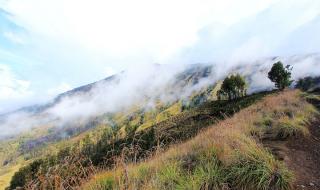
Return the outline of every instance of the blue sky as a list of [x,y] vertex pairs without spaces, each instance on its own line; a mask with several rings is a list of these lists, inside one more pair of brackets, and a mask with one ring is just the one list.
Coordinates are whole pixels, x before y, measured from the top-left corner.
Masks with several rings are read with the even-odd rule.
[[0,0],[0,113],[17,108],[17,107],[47,100],[57,94],[75,87],[101,79],[122,70],[156,63],[167,64],[177,63],[182,64],[201,62],[210,62],[250,60],[265,56],[301,54],[319,52],[320,46],[320,2],[316,0],[245,0],[241,1],[235,0],[163,0],[159,1],[151,0],[122,0],[116,1],[98,0]]

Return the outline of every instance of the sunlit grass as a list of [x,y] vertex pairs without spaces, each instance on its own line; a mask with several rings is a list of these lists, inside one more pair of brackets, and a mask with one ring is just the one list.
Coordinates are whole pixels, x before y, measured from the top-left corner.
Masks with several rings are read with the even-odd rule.
[[8,168],[6,168],[6,171],[1,174],[0,175],[0,189],[4,189],[9,186],[11,178],[14,174],[15,172],[19,170],[20,166],[20,164],[16,164],[16,165],[11,166]]
[[[299,91],[288,91],[273,95],[269,95],[260,102],[242,110],[231,118],[222,121],[196,136],[196,137],[186,142],[172,147],[165,152],[138,164],[124,164],[111,171],[102,172],[99,179],[95,178],[85,185],[83,189],[88,189],[87,187],[102,183],[105,179],[112,182],[112,189],[122,189],[125,187],[129,189],[202,189],[206,190],[227,188],[244,189],[289,189],[294,180],[292,172],[286,167],[282,161],[278,160],[261,144],[256,139],[263,138],[268,133],[274,138],[289,138],[296,135],[308,135],[308,129],[305,127],[316,113],[315,109],[302,98]],[[96,188],[99,189],[109,189],[107,188]]]

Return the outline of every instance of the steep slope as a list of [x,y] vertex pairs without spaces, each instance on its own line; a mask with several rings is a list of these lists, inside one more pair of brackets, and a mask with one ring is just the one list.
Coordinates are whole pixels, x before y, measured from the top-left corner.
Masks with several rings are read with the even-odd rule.
[[135,72],[123,72],[100,81],[77,88],[59,95],[49,103],[42,105],[37,105],[23,108],[14,112],[6,114],[0,116],[0,127],[6,130],[0,134],[0,139],[13,137],[19,133],[28,132],[35,128],[45,127],[50,128],[51,135],[44,134],[40,142],[44,141],[61,140],[80,133],[89,129],[92,121],[100,123],[99,117],[105,114],[114,114],[128,112],[134,107],[140,107],[137,109],[146,109],[173,103],[177,101],[187,101],[194,95],[217,83],[226,75],[231,72],[237,72],[245,75],[249,83],[249,93],[268,89],[272,89],[273,85],[268,79],[266,74],[273,63],[280,60],[286,64],[290,64],[294,66],[293,75],[294,80],[307,75],[314,76],[319,75],[318,71],[312,69],[320,66],[320,54],[310,54],[285,57],[271,57],[257,60],[249,63],[245,62],[241,63],[226,63],[224,68],[220,68],[216,65],[212,64],[196,64],[183,67],[173,68],[169,66],[157,65],[148,70],[141,76]]
[[[196,106],[208,99],[215,99],[215,84],[208,83],[190,92],[190,96],[184,100],[162,101],[159,100],[155,107],[145,109],[145,105],[148,101],[148,96],[145,102],[140,102],[128,109],[112,113],[101,113],[82,122],[77,122],[65,123],[62,127],[61,125],[55,126],[51,120],[45,120],[43,124],[36,126],[31,130],[24,133],[18,136],[7,139],[1,140],[0,157],[0,176],[2,180],[0,182],[0,188],[7,186],[11,177],[17,169],[23,165],[27,164],[35,159],[49,155],[55,154],[60,150],[70,146],[82,139],[88,136],[96,138],[102,134],[101,130],[112,128],[116,131],[119,129],[119,136],[121,136],[121,131],[128,132],[133,128],[147,128],[182,112],[188,104],[188,107]],[[46,111],[51,109],[68,99],[76,98],[80,96],[86,97],[90,100],[91,91],[99,85],[106,85],[119,82],[116,75],[101,81],[77,88],[73,90],[60,95],[50,104],[25,108],[9,114],[15,114],[19,112],[27,112],[28,119],[27,122],[32,118],[42,120],[47,117]],[[210,74],[210,66],[194,65],[184,71],[176,75],[176,79],[166,86],[166,90],[169,93],[180,88],[179,92],[184,92],[183,88],[190,89],[204,79]],[[193,100],[201,96],[202,102]]]
[[[236,101],[208,101],[198,106],[185,109],[180,113],[167,119],[142,130],[138,130],[135,128],[113,128],[107,127],[103,129],[99,135],[92,136],[88,136],[67,149],[61,149],[58,153],[37,160],[20,169],[13,177],[11,184],[11,188],[25,185],[29,188],[38,188],[42,187],[51,188],[50,184],[57,184],[56,188],[67,188],[76,186],[91,175],[94,170],[104,168],[112,168],[119,158],[125,153],[127,160],[140,160],[146,158],[156,150],[160,148],[166,149],[170,145],[187,139],[192,137],[204,128],[220,119],[232,114],[247,106],[251,105],[266,94],[261,93],[242,98]],[[126,135],[120,135],[124,130]]]
[[[4,129],[0,140],[1,145],[0,152],[0,177],[4,176],[8,178],[21,166],[27,165],[37,159],[55,155],[67,148],[78,146],[82,150],[84,142],[97,143],[107,131],[112,131],[112,138],[125,138],[129,135],[155,130],[169,136],[172,140],[164,139],[164,143],[174,140],[184,140],[191,137],[202,127],[212,123],[217,119],[221,119],[223,115],[216,115],[220,110],[221,114],[237,112],[239,107],[233,110],[232,106],[240,106],[236,104],[231,104],[224,109],[220,109],[219,103],[212,103],[216,98],[216,92],[220,87],[220,79],[230,72],[237,72],[243,74],[249,82],[249,93],[273,88],[272,84],[268,81],[266,73],[274,62],[281,60],[294,66],[293,77],[296,79],[307,74],[314,76],[319,72],[312,68],[319,67],[320,54],[311,54],[283,58],[275,57],[260,59],[251,63],[240,63],[233,66],[226,64],[225,70],[213,65],[196,64],[176,69],[157,64],[151,73],[140,74],[123,72],[116,75],[97,82],[80,87],[57,96],[51,103],[23,108],[15,112],[0,116],[0,127]],[[208,112],[212,111],[211,115],[206,112],[191,112],[204,105],[209,106]],[[182,139],[176,138],[181,134],[174,132],[184,129],[183,125],[191,128],[186,130]],[[105,158],[96,155],[97,161]],[[8,179],[1,184],[8,184]],[[140,79],[132,82],[136,77]],[[2,135],[7,136],[3,139]],[[199,126],[191,127],[199,124]]]
[[[300,153],[307,153],[299,156],[308,156],[309,150],[301,150],[302,146],[311,145],[305,141],[316,143],[311,147],[317,147],[313,152],[319,151],[319,142],[312,140],[320,137],[311,127],[319,122],[313,123],[319,114],[314,106],[307,102],[306,96],[297,91],[288,91],[269,95],[256,104],[244,109],[230,118],[215,124],[199,134],[194,138],[184,143],[176,145],[165,151],[158,152],[151,158],[139,163],[128,163],[125,158],[120,159],[115,169],[96,174],[89,182],[82,186],[83,189],[292,189],[298,189],[303,187],[317,190],[320,186],[319,181],[312,181],[317,175],[318,167],[309,168],[306,162],[301,163],[296,157]],[[285,153],[284,160],[269,147],[270,143],[283,142],[289,151]],[[308,162],[315,166],[318,158],[313,157]],[[305,171],[309,172],[307,176],[315,175],[306,181]],[[293,166],[304,166],[301,170]],[[297,142],[302,143],[297,146]],[[296,146],[300,148],[295,150]]]

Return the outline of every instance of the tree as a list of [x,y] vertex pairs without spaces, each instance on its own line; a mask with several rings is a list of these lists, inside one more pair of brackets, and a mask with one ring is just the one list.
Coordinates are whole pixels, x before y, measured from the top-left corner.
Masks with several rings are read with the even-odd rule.
[[268,73],[268,77],[271,81],[275,83],[275,85],[278,89],[282,90],[287,87],[290,86],[293,81],[289,79],[291,79],[291,75],[292,67],[289,65],[288,64],[285,68],[282,63],[283,62],[277,61],[279,62],[274,63],[271,69]]
[[245,96],[246,94],[246,89],[247,85],[245,79],[241,76],[238,74],[234,75],[232,75],[230,76],[225,78],[220,89],[217,94],[219,100],[226,98],[230,100]]
[[314,90],[315,89],[319,86],[320,82],[320,77],[316,77],[306,76],[308,77],[301,78],[298,80],[295,86],[295,88],[298,88],[304,91]]

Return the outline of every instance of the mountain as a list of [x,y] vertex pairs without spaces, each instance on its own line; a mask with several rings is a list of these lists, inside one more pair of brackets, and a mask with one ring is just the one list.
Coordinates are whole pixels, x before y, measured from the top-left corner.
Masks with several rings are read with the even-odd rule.
[[34,105],[23,107],[15,111],[8,113],[2,114],[2,116],[7,116],[5,115],[13,114],[17,112],[27,112],[35,114],[38,114],[52,107],[60,102],[63,98],[70,97],[81,94],[86,93],[88,93],[93,87],[99,83],[106,82],[110,82],[114,80],[115,80],[116,76],[114,75],[109,77],[108,77],[100,81],[95,82],[82,86],[76,88],[58,95],[50,102],[45,104],[35,105]]
[[[57,156],[62,158],[66,155],[81,156],[72,154],[78,152],[89,154],[92,162],[97,167],[106,162],[105,158],[109,158],[110,145],[117,148],[113,154],[118,155],[120,150],[129,148],[137,142],[142,151],[136,154],[141,159],[148,156],[146,152],[151,152],[156,144],[165,147],[177,141],[184,141],[196,135],[200,129],[205,128],[226,117],[254,103],[267,94],[262,93],[258,94],[254,93],[272,89],[273,85],[266,76],[273,63],[280,61],[293,66],[292,78],[296,80],[305,76],[316,76],[320,74],[315,68],[320,67],[320,54],[309,54],[286,57],[276,57],[264,58],[249,62],[233,63],[225,63],[222,68],[214,64],[195,64],[183,66],[179,65],[154,65],[148,68],[141,68],[137,71],[126,71],[99,81],[79,87],[59,95],[50,102],[46,104],[27,107],[18,110],[1,116],[0,125],[3,130],[0,142],[1,147],[0,152],[0,176],[4,175],[11,176],[22,166],[33,163],[40,158],[54,159],[55,164],[60,167]],[[253,95],[247,97],[240,101],[232,102],[223,102],[217,101],[216,94],[220,87],[222,78],[231,73],[239,73],[245,76],[249,87],[248,92]],[[144,143],[134,140],[135,138],[144,139]],[[8,185],[8,180],[3,183]],[[20,174],[25,174],[20,170]]]
[[[238,72],[242,73],[247,76],[251,83],[257,83],[254,80],[255,75],[260,74],[264,74],[270,67],[272,63],[280,60],[288,64],[294,65],[296,69],[293,70],[293,77],[296,79],[300,78],[304,76],[316,76],[320,74],[315,70],[309,68],[313,67],[317,67],[320,60],[320,54],[316,53],[311,54],[301,55],[297,55],[286,57],[277,57],[279,56],[265,58],[251,61],[248,62],[228,63],[225,64],[226,70],[224,73],[233,72]],[[1,115],[4,116],[18,112],[28,112],[32,113],[37,114],[51,108],[61,102],[63,99],[73,97],[79,95],[89,94],[95,87],[100,85],[107,86],[111,85],[115,83],[121,83],[122,80],[126,80],[121,76],[125,75],[125,71],[120,73],[106,78],[102,80],[78,87],[69,91],[60,94],[48,103],[40,105],[35,105],[24,107],[13,112]],[[168,86],[173,89],[180,85],[180,87],[186,87],[187,83],[181,84],[187,81],[190,79],[194,86],[203,79],[207,79],[213,75],[222,75],[213,70],[212,70],[215,64],[192,64],[185,67],[180,67],[173,75],[172,80],[176,81],[176,84],[172,83],[167,84],[163,86]],[[269,88],[271,83],[266,83],[269,81],[265,80],[263,82],[268,84],[259,84],[261,88]],[[216,80],[224,76],[220,76],[218,77],[213,77],[212,80]],[[155,68],[166,67],[159,65],[154,65]],[[164,69],[169,70],[173,68],[168,67]],[[216,70],[220,69],[221,68],[217,68]],[[249,78],[253,78],[252,80]]]
[[[22,165],[42,156],[56,152],[64,147],[68,146],[81,139],[86,135],[91,134],[95,134],[100,135],[100,131],[105,128],[111,127],[115,129],[119,128],[118,135],[123,135],[124,131],[128,130],[127,124],[138,128],[137,124],[141,123],[140,129],[146,128],[181,112],[183,108],[190,102],[186,99],[183,104],[180,100],[180,96],[189,97],[191,101],[200,91],[206,91],[207,87],[216,85],[207,82],[203,83],[210,75],[212,66],[196,64],[183,68],[181,72],[176,72],[165,78],[161,77],[158,85],[148,90],[149,96],[142,96],[138,98],[142,102],[127,105],[130,107],[119,111],[111,111],[107,108],[74,120],[61,117],[51,111],[71,100],[83,99],[81,103],[94,103],[90,100],[101,97],[94,94],[102,91],[106,91],[118,85],[120,87],[129,80],[124,77],[129,77],[124,72],[107,78],[72,90],[59,95],[51,102],[46,104],[27,107],[18,110],[1,116],[1,127],[7,127],[9,132],[11,132],[9,127],[15,128],[7,137],[0,140],[1,145],[0,154],[1,173],[12,175],[19,165]],[[188,106],[195,106],[201,102],[198,100]],[[206,97],[214,98],[214,95],[207,92]],[[74,110],[70,107],[66,107],[65,111]],[[16,134],[18,129],[21,134]],[[185,91],[185,95],[181,94]],[[104,101],[99,99],[100,102]]]
[[[93,83],[82,86],[66,92],[59,95],[51,101],[45,104],[25,107],[10,113],[4,114],[0,116],[0,128],[6,129],[6,133],[1,134],[3,138],[13,137],[19,133],[30,132],[30,128],[36,128],[43,126],[50,128],[52,137],[46,139],[65,138],[80,133],[84,130],[94,127],[93,123],[99,123],[102,115],[128,112],[135,107],[141,111],[155,108],[159,105],[171,104],[180,100],[184,104],[189,104],[191,99],[216,85],[223,77],[229,73],[239,73],[245,76],[249,84],[248,92],[250,93],[273,88],[273,84],[269,81],[266,74],[273,63],[280,60],[287,64],[291,64],[294,68],[292,72],[293,79],[297,80],[305,76],[316,76],[320,74],[317,70],[313,69],[320,66],[320,54],[308,54],[306,55],[298,55],[287,57],[274,57],[264,58],[249,62],[231,63],[225,63],[224,68],[218,67],[222,64],[195,64],[184,66],[154,65],[146,69],[142,68],[133,72],[127,71],[118,74]],[[207,96],[203,99],[198,97],[198,101],[206,101]],[[209,98],[214,99],[214,94]]]

